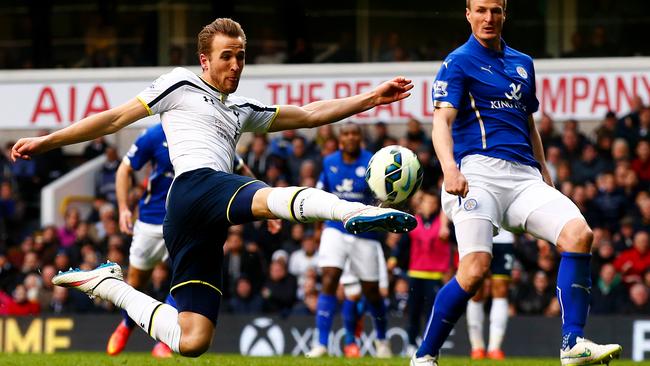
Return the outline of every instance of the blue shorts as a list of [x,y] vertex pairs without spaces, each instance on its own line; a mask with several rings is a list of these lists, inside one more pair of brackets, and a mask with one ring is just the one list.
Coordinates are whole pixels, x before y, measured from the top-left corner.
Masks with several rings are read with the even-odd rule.
[[514,252],[513,245],[509,243],[494,243],[493,245],[492,254],[493,256],[491,264],[491,270],[492,278],[501,279],[510,279],[514,260]]
[[267,187],[265,183],[251,178],[217,171],[207,168],[203,168],[183,173],[176,177],[168,195],[167,204],[167,212],[163,225],[163,235],[170,259],[172,272],[171,292],[177,303],[179,312],[187,311],[203,314],[216,324],[222,292],[223,245],[227,237],[229,226],[256,220],[251,211],[252,198],[257,190]]

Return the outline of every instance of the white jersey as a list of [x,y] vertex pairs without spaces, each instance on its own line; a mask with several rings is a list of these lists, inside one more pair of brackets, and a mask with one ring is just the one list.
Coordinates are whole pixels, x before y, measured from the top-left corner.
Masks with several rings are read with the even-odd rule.
[[242,132],[266,132],[280,109],[275,106],[267,106],[255,100],[222,93],[185,68],[178,67],[169,73],[162,75],[137,96],[151,115],[160,114],[164,131],[168,142],[170,157],[176,177],[185,172],[201,168],[207,168],[232,173],[236,145]]

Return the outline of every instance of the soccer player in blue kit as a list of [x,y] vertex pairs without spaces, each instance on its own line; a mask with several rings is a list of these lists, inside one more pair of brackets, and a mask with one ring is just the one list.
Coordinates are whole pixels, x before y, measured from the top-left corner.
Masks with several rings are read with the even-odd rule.
[[86,294],[107,300],[126,310],[131,318],[152,337],[165,343],[175,352],[187,357],[196,357],[206,352],[211,344],[218,318],[221,296],[223,248],[229,226],[258,220],[279,218],[297,222],[332,220],[342,221],[347,231],[356,233],[375,230],[408,232],[417,225],[414,216],[392,209],[375,207],[343,200],[330,193],[307,187],[269,187],[259,180],[232,174],[236,145],[243,132],[260,133],[319,126],[340,120],[383,104],[389,104],[408,97],[413,86],[407,78],[397,77],[382,83],[370,91],[345,98],[317,101],[304,106],[285,105],[271,106],[235,94],[245,63],[246,36],[240,25],[231,19],[219,18],[204,27],[198,34],[198,53],[202,71],[200,75],[180,66],[161,76],[135,97],[123,104],[84,119],[49,135],[19,139],[12,149],[11,159],[28,159],[33,155],[61,146],[90,140],[114,132],[146,116],[160,114],[175,175],[167,200],[167,212],[163,225],[163,233],[172,268],[171,291],[178,309],[149,297],[125,283],[119,265],[110,262],[91,271],[73,270],[58,274],[52,281],[56,285],[78,289]]
[[[174,176],[173,166],[170,160],[168,147],[162,124],[158,123],[144,131],[132,145],[118,168],[116,175],[116,191],[119,213],[119,225],[122,232],[133,236],[129,256],[129,268],[127,278],[127,283],[137,289],[142,290],[151,276],[152,271],[155,265],[167,259],[168,255],[163,238],[163,223],[166,212],[165,204]],[[142,168],[151,161],[151,172],[149,176],[145,193],[138,203],[138,218],[133,225],[133,214],[128,204],[128,194],[130,187],[132,172]],[[107,354],[116,355],[122,352],[132,331],[136,324],[128,315],[126,311],[122,310],[123,319],[110,337],[107,347]],[[157,357],[171,357],[172,351],[163,343],[158,341],[151,353]],[[165,303],[175,306],[173,299],[169,294]]]
[[420,346],[410,362],[411,366],[437,366],[440,348],[465,309],[468,301],[481,285],[490,267],[493,236],[501,226],[510,231],[525,231],[559,246],[563,250],[557,281],[557,294],[562,312],[562,338],[560,344],[561,365],[585,365],[606,362],[620,355],[621,347],[616,344],[599,345],[584,338],[583,333],[590,303],[590,253],[593,236],[591,230],[575,205],[553,187],[545,162],[542,144],[532,116],[537,111],[539,103],[535,95],[535,75],[532,58],[507,46],[501,37],[507,0],[466,0],[466,17],[471,26],[472,34],[466,43],[454,51],[444,60],[433,85],[434,116],[432,138],[444,175],[443,208],[455,225],[460,260],[458,272],[439,292]]
[[[340,221],[327,220],[322,233],[319,249],[319,267],[321,268],[322,290],[317,302],[316,323],[319,334],[319,342],[305,356],[312,358],[327,356],[328,339],[338,304],[336,293],[344,268],[350,274],[360,279],[362,292],[365,297],[366,304],[375,324],[376,336],[375,342],[376,356],[380,358],[392,357],[392,353],[386,338],[386,308],[379,290],[380,270],[386,271],[385,267],[379,265],[379,260],[384,260],[378,233],[371,232],[354,235],[348,232]],[[369,203],[374,199],[365,179],[365,175],[372,153],[362,148],[362,133],[359,125],[349,123],[341,127],[339,135],[340,150],[325,157],[317,188],[332,193],[341,199],[357,202]],[[356,303],[346,302],[343,309],[345,319],[350,318],[354,324],[354,316],[350,316]],[[345,265],[349,262],[349,270]]]

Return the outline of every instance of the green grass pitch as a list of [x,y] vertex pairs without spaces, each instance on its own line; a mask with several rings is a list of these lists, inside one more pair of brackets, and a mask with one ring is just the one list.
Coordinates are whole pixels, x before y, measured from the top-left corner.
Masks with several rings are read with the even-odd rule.
[[[312,360],[301,357],[292,357],[288,356],[263,358],[224,354],[208,354],[195,359],[181,357],[177,356],[171,359],[161,360],[154,359],[147,353],[126,353],[112,358],[101,353],[58,353],[56,354],[0,354],[0,364],[4,366],[19,366],[36,365],[59,366],[107,365],[116,366],[163,366],[170,365],[181,366],[185,365],[192,366],[208,365],[213,366],[334,366],[342,365],[355,366],[385,365],[390,366],[408,366],[408,358],[394,358],[386,360],[375,359],[367,357],[352,360],[332,357]],[[559,365],[559,359],[527,358],[509,358],[504,361],[471,361],[467,358],[450,356],[442,358],[440,366],[464,366],[468,365],[485,366],[536,366]],[[650,361],[637,363],[627,360],[615,360],[609,365],[616,366],[633,366],[650,365]]]

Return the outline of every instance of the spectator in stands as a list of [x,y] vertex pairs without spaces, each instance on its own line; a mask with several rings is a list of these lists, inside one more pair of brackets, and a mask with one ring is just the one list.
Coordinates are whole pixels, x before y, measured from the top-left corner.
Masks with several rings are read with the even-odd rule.
[[395,281],[392,293],[390,297],[390,303],[388,309],[391,315],[395,317],[401,318],[405,316],[409,311],[408,307],[409,291],[409,284],[407,279],[400,277],[398,277]]
[[35,301],[30,301],[27,295],[27,288],[22,284],[18,284],[10,297],[7,293],[0,292],[0,315],[17,316],[36,316],[40,314],[41,309],[39,303]]
[[80,213],[78,209],[74,207],[68,207],[65,212],[64,217],[64,224],[59,228],[57,232],[61,247],[68,248],[72,246],[75,242],[77,238],[76,235],[77,228],[80,222]]
[[17,271],[8,259],[6,255],[3,251],[0,251],[0,291],[7,293],[11,292],[17,283]]
[[263,306],[263,302],[262,298],[258,293],[254,292],[250,279],[245,275],[243,275],[237,279],[234,294],[230,299],[228,303],[228,311],[234,314],[258,314],[262,312]]
[[650,141],[646,140],[642,140],[637,144],[636,151],[636,155],[635,159],[631,163],[631,168],[636,174],[636,175],[646,189],[650,186]]
[[72,262],[71,264],[70,258],[66,251],[64,249],[60,249],[57,253],[54,260],[54,265],[57,271],[64,271],[68,270],[71,266]]
[[619,275],[614,267],[611,263],[606,263],[601,267],[599,276],[592,289],[591,305],[590,312],[594,314],[616,314],[627,303],[627,290],[622,283]]
[[611,151],[612,159],[615,164],[619,162],[624,162],[629,161],[630,154],[629,149],[629,142],[622,138],[618,138],[613,141]]
[[640,109],[639,115],[639,125],[637,130],[635,134],[636,139],[635,143],[641,140],[646,140],[650,139],[650,106],[645,106]]
[[247,155],[245,160],[246,164],[251,170],[255,176],[260,178],[264,177],[268,166],[269,160],[269,153],[267,147],[267,141],[265,135],[255,135],[251,144]]
[[40,235],[36,235],[33,248],[33,251],[35,251],[40,261],[41,265],[49,264],[53,264],[57,251],[59,250],[60,244],[57,234],[56,227],[52,226],[44,227]]
[[561,146],[561,139],[555,128],[555,124],[554,121],[550,115],[546,113],[543,113],[539,121],[538,130],[544,147],[548,148],[552,146]]
[[308,270],[315,268],[318,268],[318,244],[313,236],[305,236],[301,243],[301,249],[294,251],[290,256],[288,264],[288,272],[297,279],[297,284],[300,289],[303,285],[305,283]]
[[623,282],[629,285],[637,282],[641,282],[642,277],[647,269],[650,268],[650,237],[647,231],[639,231],[634,236],[633,247],[620,253],[620,255],[615,259],[614,264],[615,268],[622,276]]
[[547,146],[546,149],[546,160],[547,168],[551,177],[553,182],[557,182],[557,172],[558,166],[562,160],[562,151],[559,146]]
[[94,228],[95,240],[99,242],[103,241],[106,237],[114,232],[113,228],[116,224],[116,213],[114,204],[108,202],[104,202],[99,208],[99,221],[95,223]]
[[585,186],[580,185],[575,185],[570,197],[579,209],[582,214],[591,227],[598,227],[602,226],[602,221],[601,214],[599,210],[592,201],[588,199]]
[[101,197],[116,206],[115,180],[116,172],[119,165],[120,161],[116,148],[112,146],[108,146],[105,151],[106,160],[102,165],[101,169],[96,173],[95,180],[95,194],[99,197]]
[[54,286],[52,283],[52,279],[56,274],[57,272],[55,268],[51,263],[42,267],[41,272],[41,279],[42,287],[39,296],[39,302],[44,309],[47,305],[51,303],[53,295],[53,290]]
[[[22,199],[29,203],[36,203],[39,191],[39,179],[36,173],[36,166],[34,160],[25,160],[23,161],[17,161],[13,163],[11,170],[11,175],[13,179],[17,184],[17,190],[21,199]],[[9,146],[15,142],[8,142],[6,146],[7,151],[11,151],[11,146]]]
[[325,143],[329,139],[337,139],[336,135],[335,135],[333,130],[332,125],[324,125],[317,128],[316,136],[314,141],[315,148],[319,150],[323,148]]
[[24,216],[24,205],[15,196],[12,185],[9,181],[0,181],[0,248],[5,248],[13,243],[16,239],[19,230],[18,228]]
[[534,276],[532,286],[528,286],[524,287],[515,302],[516,313],[522,315],[540,315],[548,313],[551,303],[554,298],[554,290],[549,285],[549,279],[544,271],[537,271]]
[[614,247],[609,239],[603,239],[597,246],[593,246],[597,249],[592,253],[592,281],[595,283],[602,274],[602,269],[605,265],[609,264],[613,264],[617,254]]
[[258,292],[264,280],[263,272],[264,268],[262,259],[258,252],[252,252],[245,248],[241,233],[230,232],[224,246],[225,253],[224,264],[224,273],[226,277],[223,282],[224,284],[224,295],[229,298],[236,289],[236,282],[238,278],[245,275],[250,281],[254,291]]
[[374,138],[370,144],[368,144],[368,148],[371,152],[375,152],[382,148],[382,147],[386,146],[386,141],[390,139],[395,140],[388,133],[388,129],[385,123],[380,121],[374,124]]
[[313,160],[305,160],[300,167],[298,179],[299,179],[298,185],[304,187],[315,187],[316,183],[317,167]]
[[264,285],[262,289],[262,296],[264,300],[264,311],[270,313],[276,313],[284,317],[289,315],[295,301],[297,287],[295,278],[291,275],[287,273],[286,265],[283,260],[273,260],[270,266],[269,273],[269,277]]
[[[63,148],[59,147],[34,157],[35,167],[39,182],[40,187],[42,187],[57,179],[63,175],[67,170]],[[38,130],[38,136],[46,136],[51,131],[45,130]]]
[[622,191],[616,187],[614,176],[610,171],[602,174],[597,177],[598,194],[594,199],[594,203],[602,215],[603,226],[613,231],[617,231],[619,218],[624,215],[627,205],[625,196]]
[[613,138],[616,134],[617,118],[616,113],[610,109],[605,115],[605,117],[598,128],[595,131],[596,137],[603,136],[609,136]]
[[82,155],[85,160],[90,160],[94,158],[103,154],[108,146],[104,136],[102,136],[94,139],[85,146],[84,150]]
[[614,238],[615,239],[614,246],[615,251],[618,253],[628,249],[632,248],[633,244],[633,239],[635,231],[634,227],[635,223],[635,218],[632,216],[624,216],[620,221],[619,230],[615,233]]
[[592,144],[586,143],[583,147],[581,157],[579,160],[574,160],[572,167],[572,182],[578,184],[582,184],[588,181],[594,181],[598,175],[606,170],[612,168],[607,166],[606,162],[598,158],[597,152],[595,148]]
[[577,161],[580,157],[582,150],[582,146],[579,137],[578,133],[574,130],[569,128],[565,128],[562,137],[562,141],[563,157],[569,161]]
[[304,294],[302,301],[297,304],[292,310],[292,314],[312,316],[316,315],[318,298],[319,293],[315,290],[311,290]]
[[421,187],[422,190],[438,189],[442,176],[442,171],[439,160],[434,155],[429,144],[425,144],[415,151],[423,171],[423,177]]
[[288,252],[292,252],[297,250],[301,248],[302,239],[305,235],[305,224],[298,223],[291,224],[289,237],[285,239],[280,248]]
[[637,221],[635,223],[635,230],[643,230],[650,233],[650,198],[645,198],[637,201],[639,202],[637,203],[640,215],[637,217]]
[[623,309],[623,313],[629,315],[636,315],[647,316],[650,312],[649,289],[644,284],[640,283],[635,283],[630,287],[629,292],[629,298],[630,300],[627,305]]
[[306,142],[304,138],[300,136],[296,136],[292,141],[292,150],[291,155],[287,161],[288,169],[290,176],[290,183],[296,185],[300,185],[300,171],[301,167],[304,162],[310,161],[310,157],[308,153],[307,146]]

